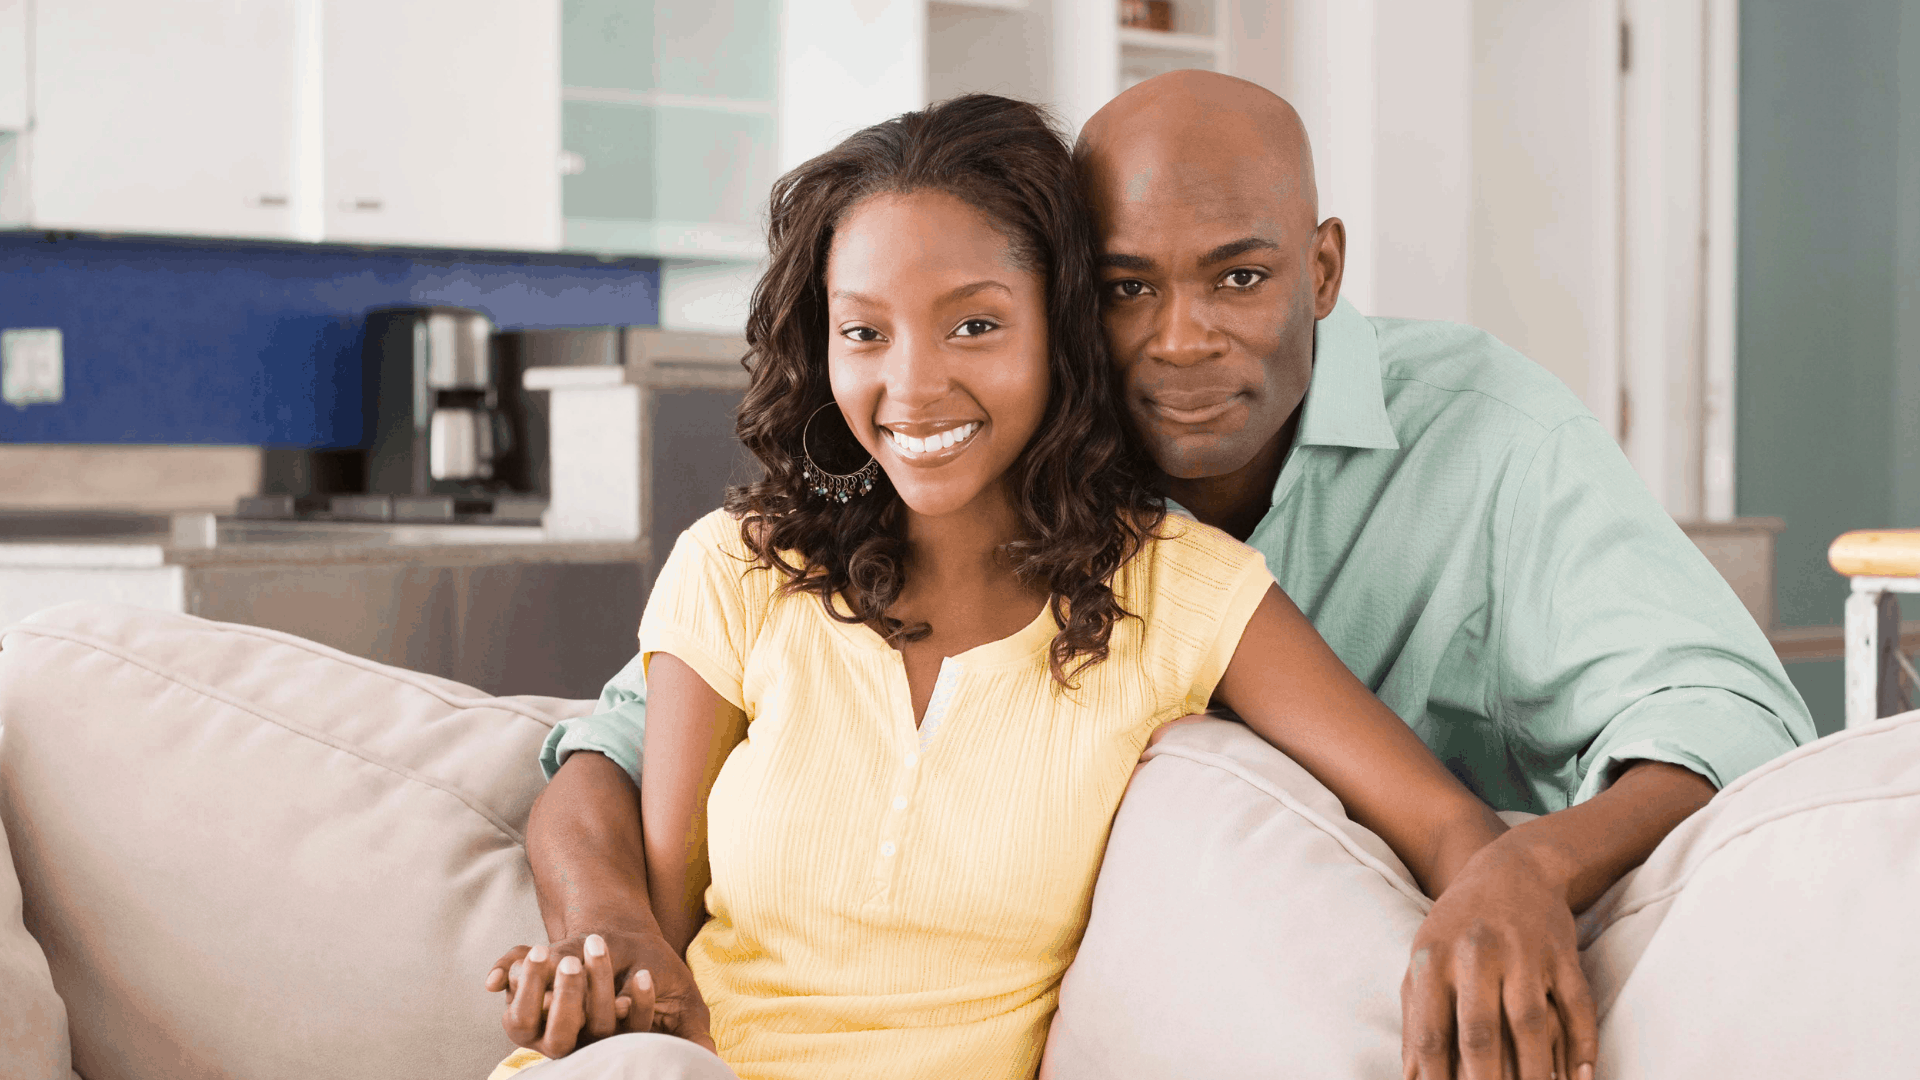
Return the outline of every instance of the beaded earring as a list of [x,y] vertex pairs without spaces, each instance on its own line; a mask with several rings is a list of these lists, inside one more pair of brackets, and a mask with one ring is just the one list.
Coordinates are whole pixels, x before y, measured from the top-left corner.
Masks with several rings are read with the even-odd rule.
[[814,411],[803,427],[802,449],[807,465],[803,469],[803,478],[814,495],[844,504],[857,495],[863,496],[871,492],[879,471],[877,460],[870,456],[868,461],[856,471],[846,474],[836,474],[823,469],[811,456],[807,443],[807,436],[813,420],[823,410],[834,404],[830,401]]

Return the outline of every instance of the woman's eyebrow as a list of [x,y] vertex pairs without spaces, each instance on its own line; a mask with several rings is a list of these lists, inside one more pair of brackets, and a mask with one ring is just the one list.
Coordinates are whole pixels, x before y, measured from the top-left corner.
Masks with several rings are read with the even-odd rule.
[[1013,291],[1005,284],[996,280],[985,279],[956,287],[939,297],[938,303],[944,304],[968,298],[984,291],[997,290],[1011,296]]

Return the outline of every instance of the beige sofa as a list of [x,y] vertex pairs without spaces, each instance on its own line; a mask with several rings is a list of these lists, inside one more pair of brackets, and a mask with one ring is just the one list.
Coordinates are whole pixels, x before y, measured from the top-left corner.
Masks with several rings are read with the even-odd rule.
[[[542,937],[519,833],[541,782],[535,752],[555,719],[588,710],[590,702],[488,697],[445,680],[387,668],[274,632],[102,604],[48,610],[0,635],[0,819],[12,858],[0,857],[0,1077],[106,1080],[379,1076],[480,1080],[509,1048],[480,980],[506,946]],[[1390,852],[1305,773],[1232,724],[1197,724],[1161,742],[1117,817],[1085,944],[1065,984],[1044,1073],[1054,1077],[1398,1076],[1397,989],[1409,935],[1427,905]],[[1920,712],[1822,741],[1734,784],[1583,920],[1589,971],[1603,1008],[1603,1077],[1893,1076],[1920,1071],[1920,913]]]

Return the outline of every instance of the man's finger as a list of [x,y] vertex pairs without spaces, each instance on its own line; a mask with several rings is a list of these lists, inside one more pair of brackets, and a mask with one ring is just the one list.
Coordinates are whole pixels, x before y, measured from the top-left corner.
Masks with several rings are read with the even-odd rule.
[[484,984],[488,993],[509,989],[511,968],[528,952],[529,946],[516,946],[501,957],[489,971]]
[[1562,1080],[1592,1080],[1598,1057],[1598,1039],[1596,1011],[1589,985],[1576,959],[1569,957],[1561,963],[1553,981],[1551,996],[1557,1006],[1566,1041],[1566,1067],[1572,1075],[1562,1072]]
[[1451,990],[1439,976],[1431,948],[1421,948],[1415,952],[1402,988],[1403,1034],[1403,1073],[1406,1080],[1450,1080],[1453,1042],[1454,1004]]
[[550,1058],[559,1058],[571,1053],[578,1044],[585,1020],[583,1003],[587,979],[580,957],[569,955],[559,960],[554,981],[554,987],[540,1052]]
[[655,999],[654,988],[650,972],[645,969],[636,969],[628,979],[625,995],[631,1002],[623,1029],[633,1032],[647,1032],[652,1030],[655,1014]]
[[589,934],[583,944],[586,974],[585,1019],[585,1039],[597,1040],[612,1036],[618,1029],[614,1001],[616,994],[615,975],[604,938],[597,934]]
[[503,1028],[514,1044],[524,1047],[533,1047],[540,1041],[543,1028],[543,1002],[550,980],[551,962],[546,946],[537,946],[527,952],[517,966],[519,970],[503,1016]]
[[1455,1039],[1461,1062],[1461,1074],[1464,1080],[1500,1080],[1507,1051],[1501,1013],[1501,1000],[1498,968],[1490,964],[1470,963],[1455,981],[1455,1004],[1457,1028]]
[[1554,1052],[1558,1039],[1560,1021],[1554,1005],[1549,1001],[1545,984],[1539,981],[1512,979],[1503,984],[1502,1002],[1508,1030],[1512,1038],[1514,1059],[1519,1080],[1549,1080],[1556,1072]]

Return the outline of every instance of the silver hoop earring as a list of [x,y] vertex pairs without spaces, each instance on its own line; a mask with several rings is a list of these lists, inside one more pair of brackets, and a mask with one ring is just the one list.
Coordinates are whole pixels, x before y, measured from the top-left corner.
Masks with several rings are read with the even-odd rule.
[[853,473],[835,474],[823,469],[811,456],[807,441],[812,421],[822,411],[835,403],[830,401],[814,411],[803,427],[802,449],[807,465],[803,470],[803,477],[813,494],[844,504],[853,497],[870,493],[879,472],[877,460],[871,456],[866,463]]

